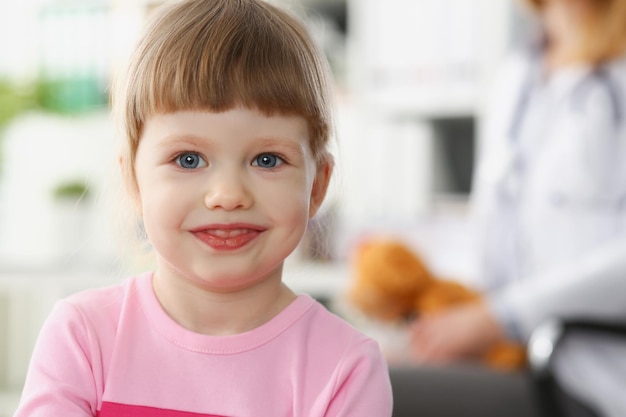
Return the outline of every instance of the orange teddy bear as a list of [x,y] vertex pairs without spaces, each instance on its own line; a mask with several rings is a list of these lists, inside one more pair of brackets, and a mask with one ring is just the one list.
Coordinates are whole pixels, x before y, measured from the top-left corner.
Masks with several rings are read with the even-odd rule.
[[[455,281],[444,280],[434,276],[421,259],[404,244],[393,240],[380,240],[370,241],[360,246],[355,255],[353,267],[355,272],[348,294],[350,301],[367,316],[388,322],[421,314],[434,312],[452,305],[479,300],[480,294]],[[500,369],[512,370],[523,368],[526,363],[525,348],[519,343],[504,341],[491,347],[485,355],[484,360],[487,365]]]

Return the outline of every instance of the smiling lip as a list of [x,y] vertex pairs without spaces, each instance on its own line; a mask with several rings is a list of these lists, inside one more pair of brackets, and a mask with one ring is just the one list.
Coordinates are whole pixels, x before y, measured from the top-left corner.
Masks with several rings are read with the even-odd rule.
[[219,224],[207,225],[193,229],[191,232],[197,238],[213,249],[223,251],[229,251],[238,249],[244,247],[258,237],[259,235],[267,229],[258,225],[238,223],[232,224]]

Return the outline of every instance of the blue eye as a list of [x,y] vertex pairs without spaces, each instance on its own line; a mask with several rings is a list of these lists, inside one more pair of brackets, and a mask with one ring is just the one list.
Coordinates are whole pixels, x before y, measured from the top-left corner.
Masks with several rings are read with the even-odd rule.
[[253,166],[258,166],[264,168],[274,168],[284,163],[283,159],[278,156],[274,154],[268,153],[264,153],[256,156],[253,162]]
[[195,153],[187,152],[181,154],[176,157],[176,163],[181,167],[185,169],[196,169],[201,167],[206,166],[206,161],[202,157]]

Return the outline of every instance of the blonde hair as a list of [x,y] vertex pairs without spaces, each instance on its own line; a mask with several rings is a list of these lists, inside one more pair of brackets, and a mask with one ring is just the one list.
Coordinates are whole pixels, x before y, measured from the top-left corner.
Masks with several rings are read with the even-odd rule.
[[[583,23],[582,29],[586,32],[585,42],[581,43],[579,52],[581,57],[594,64],[598,64],[612,59],[623,53],[626,48],[626,0],[585,0],[593,12]],[[523,0],[526,5],[540,14],[549,0]]]
[[118,81],[114,93],[112,104],[124,130],[125,141],[124,176],[136,188],[133,166],[145,121],[154,114],[188,110],[224,111],[239,105],[268,113],[293,114],[304,117],[308,121],[311,151],[318,161],[329,157],[327,149],[332,128],[328,63],[301,22],[294,16],[262,0],[182,0],[162,7],[149,24],[132,57],[125,77]]

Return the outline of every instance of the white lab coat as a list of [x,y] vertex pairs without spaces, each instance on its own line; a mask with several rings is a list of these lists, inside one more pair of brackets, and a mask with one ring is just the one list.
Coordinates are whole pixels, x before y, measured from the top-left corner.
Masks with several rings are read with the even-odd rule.
[[[611,62],[598,73],[587,67],[570,68],[543,78],[537,54],[516,52],[506,61],[497,78],[481,127],[478,160],[472,196],[472,205],[480,223],[483,273],[486,285],[490,286],[490,303],[496,315],[511,332],[526,341],[533,329],[550,317],[609,318],[626,321],[626,58]],[[594,406],[608,417],[626,417],[626,342],[613,339],[575,335],[564,341],[555,362],[557,377],[567,391]]]

